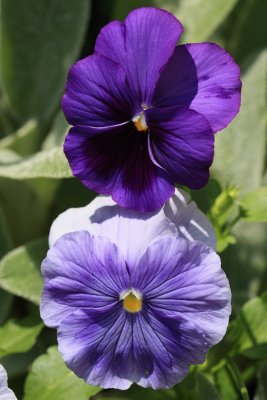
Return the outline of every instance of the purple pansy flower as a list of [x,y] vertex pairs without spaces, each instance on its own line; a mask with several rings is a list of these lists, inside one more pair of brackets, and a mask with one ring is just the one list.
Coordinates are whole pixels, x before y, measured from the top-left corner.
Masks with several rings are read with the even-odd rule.
[[231,296],[228,281],[220,266],[220,260],[214,251],[203,242],[214,242],[214,232],[207,220],[182,192],[177,192],[160,212],[141,215],[134,211],[120,208],[108,197],[98,197],[89,206],[79,209],[71,209],[60,215],[53,224],[50,236],[50,249],[42,265],[42,273],[44,277],[44,287],[41,306],[41,316],[48,326],[57,328],[59,349],[68,367],[90,384],[108,388],[126,389],[134,382],[144,387],[167,388],[179,382],[187,373],[189,365],[203,362],[209,347],[219,342],[224,335],[228,324]]
[[17,400],[17,399],[14,393],[11,389],[8,388],[7,375],[7,373],[4,367],[0,364],[0,400]]
[[103,194],[111,194],[114,201],[123,207],[130,208],[140,211],[153,211],[162,207],[174,192],[174,182],[198,190],[207,183],[214,152],[214,133],[226,127],[239,111],[241,86],[239,68],[230,55],[216,44],[209,43],[191,44],[175,46],[183,31],[181,23],[171,14],[164,10],[153,8],[141,8],[131,12],[123,22],[113,21],[103,28],[97,38],[94,54],[78,62],[71,68],[62,104],[63,110],[69,123],[73,126],[66,137],[64,149],[74,175],[78,178],[89,188]]

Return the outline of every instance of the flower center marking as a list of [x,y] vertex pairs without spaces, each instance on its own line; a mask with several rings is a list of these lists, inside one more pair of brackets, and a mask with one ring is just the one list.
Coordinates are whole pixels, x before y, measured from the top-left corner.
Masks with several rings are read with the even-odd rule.
[[141,311],[142,307],[142,298],[141,294],[134,289],[133,288],[127,291],[123,291],[120,295],[120,300],[123,300],[123,308],[127,311],[131,313],[135,313]]
[[136,128],[138,132],[143,132],[147,131],[148,127],[146,123],[146,121],[145,117],[144,112],[141,112],[141,113],[132,119]]

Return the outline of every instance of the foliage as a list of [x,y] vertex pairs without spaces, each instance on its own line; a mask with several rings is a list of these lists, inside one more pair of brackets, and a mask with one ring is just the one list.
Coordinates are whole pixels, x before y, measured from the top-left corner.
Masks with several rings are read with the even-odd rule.
[[[267,399],[267,228],[265,224],[267,220],[266,154],[267,102],[267,27],[266,23],[267,3],[263,0],[102,0],[103,10],[98,0],[80,0],[76,2],[69,0],[2,0],[0,22],[1,35],[0,52],[0,299],[0,356],[9,373],[9,383],[19,398],[26,400],[51,400],[122,399],[172,400],[177,399],[200,400],[230,400]],[[241,112],[225,131],[216,135],[216,155],[209,184],[201,191],[191,193],[199,206],[208,215],[216,230],[223,266],[229,279],[233,295],[233,311],[230,325],[224,340],[210,351],[206,362],[202,366],[193,367],[185,380],[172,389],[155,391],[134,386],[125,392],[106,391],[88,386],[68,370],[57,350],[54,331],[43,327],[37,308],[42,290],[40,264],[47,251],[47,235],[52,221],[58,213],[69,207],[85,205],[94,195],[73,179],[63,152],[62,146],[68,126],[60,110],[60,101],[69,67],[76,60],[87,55],[99,29],[111,19],[123,19],[132,8],[152,5],[172,11],[185,25],[184,42],[215,41],[228,49],[241,66],[243,87]]]

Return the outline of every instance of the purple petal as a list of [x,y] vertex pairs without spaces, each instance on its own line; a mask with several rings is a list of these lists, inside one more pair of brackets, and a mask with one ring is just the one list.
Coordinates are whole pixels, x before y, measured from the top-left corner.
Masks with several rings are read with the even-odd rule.
[[151,386],[155,389],[169,387],[179,382],[187,372],[189,364],[203,362],[207,347],[203,333],[200,328],[196,329],[194,323],[181,318],[181,321],[172,320],[163,313],[157,313],[144,311],[134,315],[125,312],[119,305],[87,310],[77,310],[63,320],[58,328],[58,337],[59,349],[68,367],[89,384],[109,388],[127,389],[134,382],[145,387]]
[[216,250],[216,235],[213,227],[209,220],[198,208],[195,202],[190,202],[190,198],[187,193],[181,190],[176,189],[174,194],[165,205],[163,209],[165,213],[169,220],[173,222],[177,229],[179,236],[191,241],[200,241],[215,250]]
[[141,103],[146,105],[150,105],[155,86],[159,78],[160,71],[167,62],[172,54],[178,41],[183,29],[179,21],[171,14],[164,10],[146,7],[132,11],[127,17],[124,26],[116,21],[103,28],[96,42],[95,50],[97,54],[101,54],[111,58],[121,64],[126,72],[129,83]]
[[124,68],[125,64],[126,55],[125,42],[125,26],[123,22],[119,21],[112,21],[101,29],[97,37],[95,45],[94,53],[97,54],[102,55],[117,63],[122,65]]
[[42,272],[44,279],[44,287],[41,306],[41,316],[47,325],[57,327],[61,320],[78,308],[103,307],[110,304],[115,303],[119,300],[119,293],[129,287],[129,277],[125,263],[118,252],[117,247],[106,239],[92,236],[87,232],[83,231],[69,233],[61,237],[48,252],[46,259],[42,262]]
[[169,180],[168,175],[151,161],[148,149],[148,139],[146,133],[138,133],[132,123],[102,129],[82,126],[77,126],[71,129],[65,140],[64,149],[74,175],[80,179],[85,186],[98,192],[104,194],[112,194],[112,198],[120,205],[126,208],[131,208],[140,211],[153,211],[160,208],[167,201],[174,191],[174,186]]
[[[120,307],[116,306],[99,309],[83,310],[77,310],[62,321],[58,330],[58,337],[59,349],[68,367],[89,384],[106,388],[110,388],[127,389],[132,383],[132,375],[133,364],[131,358],[132,331],[131,326],[128,322],[126,313]],[[126,364],[118,364],[118,358],[123,359]],[[124,357],[121,353],[127,351]],[[130,379],[126,376],[130,373]]]
[[[150,374],[141,378],[137,383],[144,387],[151,387],[155,389],[166,388],[172,387],[183,379],[187,373],[189,365],[202,363],[205,359],[205,355],[208,349],[205,337],[201,329],[196,327],[193,321],[188,321],[182,318],[178,321],[165,315],[163,312],[156,312],[148,307],[143,312],[138,315],[139,327],[143,335],[142,342],[146,343],[147,347],[153,355],[153,369]],[[139,329],[135,324],[134,330]]]
[[7,375],[7,373],[3,366],[0,363],[0,400],[17,400],[17,399],[12,390],[8,388]]
[[103,56],[93,55],[81,60],[74,64],[69,73],[66,90],[62,100],[62,108],[69,123],[73,125],[106,126],[118,124],[132,119],[132,118],[140,107],[135,102],[134,97],[126,83],[126,78],[123,69],[117,64]]
[[230,301],[231,295],[228,281],[220,265],[220,259],[213,250],[199,242],[193,242],[180,238],[172,238],[164,237],[148,247],[147,251],[141,259],[135,270],[131,280],[132,287],[137,289],[143,294],[144,302],[153,308],[156,312],[161,311],[179,319],[183,317],[192,322],[204,332],[207,341],[210,346],[219,342],[225,334],[231,309]]
[[177,110],[173,108],[161,109],[154,108],[146,111],[146,117],[147,123],[151,129],[151,150],[157,163],[169,174],[173,182],[187,186],[193,189],[200,189],[207,183],[209,176],[209,168],[212,162],[214,154],[214,138],[212,130],[204,117],[198,113],[192,110],[181,109]]
[[152,103],[158,107],[168,107],[172,106],[185,107],[189,107],[203,115],[208,121],[214,132],[225,128],[236,115],[240,107],[240,95],[241,87],[239,67],[228,53],[217,45],[212,43],[201,43],[199,44],[189,44],[178,46],[162,73],[155,92]]

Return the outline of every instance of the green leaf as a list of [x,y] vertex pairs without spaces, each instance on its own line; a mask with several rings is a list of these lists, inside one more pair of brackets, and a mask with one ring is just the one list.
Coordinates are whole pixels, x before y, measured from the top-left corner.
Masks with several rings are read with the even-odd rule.
[[267,363],[264,363],[261,367],[258,372],[258,389],[256,397],[258,400],[266,400],[267,396]]
[[67,122],[65,117],[62,111],[60,110],[56,117],[54,121],[54,123],[50,131],[46,137],[42,145],[42,150],[48,150],[56,147],[63,146],[64,140],[65,137],[70,127]]
[[267,357],[267,292],[261,297],[256,297],[247,302],[242,308],[236,319],[230,324],[229,339],[232,343],[232,350],[234,354],[240,353],[251,359],[259,359]]
[[222,399],[233,400],[249,400],[248,393],[243,381],[240,373],[237,367],[233,361],[229,359],[230,360],[223,360],[218,366],[214,368],[213,373],[215,383],[218,390],[220,394]]
[[21,159],[19,161],[6,164],[0,164],[0,177],[5,177],[7,178],[20,180],[38,178],[55,178],[55,179],[72,177],[72,174],[66,158],[63,152],[62,147],[57,147],[49,150],[45,150],[37,153],[27,158]]
[[195,42],[207,40],[210,36],[219,26],[223,22],[238,1],[236,0],[192,0],[180,0],[179,2],[171,0],[154,0],[155,5],[166,9],[174,14],[182,23],[185,29],[182,38],[182,42]]
[[18,120],[24,122],[31,118],[44,119],[50,118],[55,109],[59,105],[59,101],[62,94],[66,78],[67,71],[75,59],[81,46],[87,23],[90,2],[86,0],[73,1],[59,0],[29,0],[21,2],[21,0],[3,0],[1,4],[1,42],[0,53],[2,82],[5,96]]
[[[0,149],[9,149],[14,151],[20,155],[25,156],[30,154],[36,151],[40,139],[39,136],[39,131],[37,122],[34,120],[30,120],[24,125],[14,133],[0,140]],[[2,159],[0,158],[0,159],[2,163]]]
[[253,58],[255,51],[262,50],[267,47],[267,26],[266,22],[267,8],[267,2],[260,0],[244,0],[242,3],[242,8],[238,14],[236,23],[233,26],[233,30],[231,36],[231,51],[237,60],[241,61],[248,57],[249,53]]
[[6,218],[1,207],[0,208],[0,259],[10,250],[12,246],[12,242],[7,224]]
[[36,324],[36,320],[31,317],[20,320],[8,320],[4,326],[0,327],[0,357],[4,357],[7,355],[15,353],[25,352],[31,349],[35,343],[37,337],[42,329],[43,325],[40,321]]
[[243,215],[242,216],[246,221],[259,222],[267,222],[267,187],[261,187],[255,191],[248,193],[241,199],[240,206],[241,206]]
[[233,314],[239,311],[241,306],[252,297],[258,295],[264,282],[266,274],[266,267],[267,249],[266,245],[267,241],[267,229],[266,224],[256,223],[241,221],[236,226],[233,231],[235,237],[238,245],[234,246],[230,246],[221,254],[222,262],[222,266],[229,280],[232,293],[232,298]]
[[187,42],[202,41],[208,39],[215,30],[224,20],[233,8],[237,2],[237,0],[204,0],[182,0],[178,1],[170,0],[147,0],[143,1],[139,0],[134,0],[130,2],[123,0],[115,0],[113,16],[114,19],[124,19],[129,12],[137,7],[150,6],[155,6],[169,11],[175,15],[182,23],[185,29],[182,39],[183,42]]
[[[1,207],[0,208],[0,258],[1,258],[10,250],[12,246],[12,242],[9,231],[7,226],[6,219]],[[1,303],[0,312],[0,324],[4,323],[3,322],[7,317],[10,311],[11,305],[12,307],[13,296],[9,293],[5,291],[0,289],[0,305]]]
[[90,386],[80,379],[70,370],[66,366],[56,347],[50,347],[47,354],[43,355],[36,359],[32,366],[31,371],[28,376],[25,383],[25,394],[22,400],[69,400],[73,399],[82,400],[86,400],[100,391],[101,389],[97,387]]
[[235,186],[240,187],[241,191],[245,193],[254,189],[260,186],[265,164],[266,134],[267,115],[266,110],[267,106],[266,101],[266,85],[262,84],[266,81],[267,75],[267,50],[257,56],[254,63],[243,78],[242,101],[241,109],[239,114],[224,131],[216,135],[215,160],[212,169],[213,175],[222,183],[229,186]]
[[198,400],[222,400],[214,384],[210,378],[206,375],[203,374],[199,372],[196,373],[197,390],[198,396]]
[[33,302],[39,305],[42,288],[42,279],[40,271],[40,266],[43,259],[45,258],[47,250],[47,240],[41,239],[19,247],[7,254],[0,262],[0,286],[11,293]]

